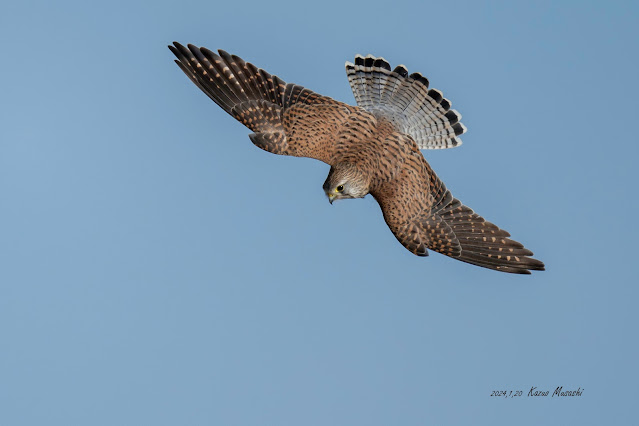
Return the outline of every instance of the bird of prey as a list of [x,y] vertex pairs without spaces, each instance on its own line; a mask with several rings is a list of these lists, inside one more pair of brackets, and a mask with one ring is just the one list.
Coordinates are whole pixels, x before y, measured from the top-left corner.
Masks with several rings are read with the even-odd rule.
[[429,81],[419,73],[410,74],[402,64],[393,69],[384,58],[356,55],[354,63],[346,62],[346,73],[358,106],[352,106],[319,94],[299,85],[287,83],[250,63],[221,50],[215,53],[205,48],[175,43],[169,48],[177,58],[176,63],[192,82],[225,111],[251,130],[250,139],[257,147],[275,154],[314,158],[331,166],[323,188],[330,202],[340,199],[359,198],[371,194],[380,206],[387,225],[401,244],[415,255],[427,256],[430,249],[464,262],[508,273],[530,274],[530,270],[545,270],[542,262],[531,257],[533,253],[518,242],[508,238],[510,234],[484,219],[451,195],[426,161],[419,149],[437,149],[457,147],[462,143],[459,136],[467,130],[459,121],[460,115],[437,89],[429,89]]

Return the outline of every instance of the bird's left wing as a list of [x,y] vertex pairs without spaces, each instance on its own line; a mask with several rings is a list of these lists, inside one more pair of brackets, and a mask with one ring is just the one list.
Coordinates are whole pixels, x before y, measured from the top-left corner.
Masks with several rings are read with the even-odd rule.
[[331,164],[334,152],[334,137],[341,125],[354,110],[351,106],[318,94],[299,85],[284,82],[279,78],[235,56],[219,50],[217,54],[205,48],[199,48],[190,44],[186,47],[178,43],[168,47],[177,58],[176,63],[191,80],[197,86],[220,107],[254,132],[248,136],[257,147],[276,154],[313,158]]

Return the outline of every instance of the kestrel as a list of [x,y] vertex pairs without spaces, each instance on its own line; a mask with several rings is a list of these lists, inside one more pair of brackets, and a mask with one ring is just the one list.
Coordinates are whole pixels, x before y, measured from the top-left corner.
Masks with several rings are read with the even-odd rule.
[[370,193],[380,206],[387,225],[401,244],[417,256],[427,256],[430,249],[467,263],[504,272],[530,274],[530,270],[544,270],[544,263],[531,257],[533,253],[518,242],[508,238],[510,234],[484,219],[451,195],[426,161],[419,149],[453,148],[462,144],[459,136],[467,130],[459,121],[461,117],[439,90],[429,88],[429,81],[419,73],[410,74],[402,64],[391,70],[389,63],[382,58],[355,56],[355,63],[346,62],[346,73],[358,106],[351,106],[292,83],[287,83],[250,63],[221,50],[217,53],[191,45],[185,47],[176,42],[170,48],[177,58],[176,63],[191,80],[220,107],[251,130],[250,139],[257,147],[275,154],[314,158],[332,166],[322,187],[331,203],[338,199],[361,198]]

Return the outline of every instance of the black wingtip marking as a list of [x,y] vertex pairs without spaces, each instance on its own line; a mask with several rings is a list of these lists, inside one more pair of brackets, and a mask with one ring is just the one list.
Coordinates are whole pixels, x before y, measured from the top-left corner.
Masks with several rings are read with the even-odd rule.
[[375,61],[375,59],[371,57],[366,57],[364,60],[364,66],[367,67],[372,67]]
[[178,43],[175,44],[176,49],[180,52],[180,54],[186,57],[192,56],[192,55],[189,49],[188,49],[184,46]]
[[464,133],[465,131],[465,130],[464,126],[460,123],[457,123],[452,126],[456,136],[458,136]]
[[[217,61],[221,59],[216,53],[204,47],[203,47],[198,50],[202,53],[202,54],[208,58],[213,61]],[[197,50],[198,48],[194,46],[192,47]],[[191,46],[193,45],[188,45]]]
[[423,257],[428,257],[429,255],[429,253],[425,246],[422,245],[418,247],[414,253],[418,256]]

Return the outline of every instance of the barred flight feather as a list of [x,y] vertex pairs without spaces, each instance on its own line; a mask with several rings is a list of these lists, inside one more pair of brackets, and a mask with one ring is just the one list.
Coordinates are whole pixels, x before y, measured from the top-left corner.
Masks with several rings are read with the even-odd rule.
[[357,54],[354,63],[346,62],[347,76],[357,103],[362,108],[390,121],[398,131],[410,135],[415,141],[420,149],[439,149],[459,146],[462,142],[459,136],[467,130],[460,122],[461,116],[457,111],[450,109],[451,104],[437,89],[429,89],[429,80],[418,73],[409,74],[403,65],[397,66],[392,72],[390,65],[386,60],[369,55],[365,57]]

